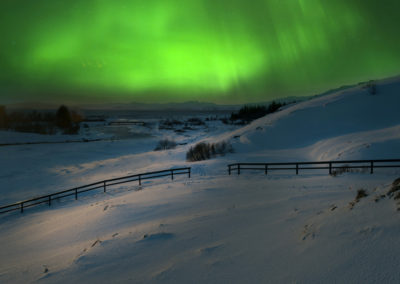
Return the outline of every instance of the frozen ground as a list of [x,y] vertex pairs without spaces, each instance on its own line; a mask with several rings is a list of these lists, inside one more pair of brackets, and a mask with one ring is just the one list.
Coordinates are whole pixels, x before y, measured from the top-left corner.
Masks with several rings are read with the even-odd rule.
[[[260,119],[245,127],[235,130],[224,129],[221,125],[209,132],[199,129],[181,140],[182,144],[173,150],[158,152],[152,151],[159,137],[100,142],[0,147],[0,164],[1,204],[106,178],[179,166],[192,166],[192,179],[182,176],[173,182],[167,179],[147,182],[141,187],[127,184],[105,194],[101,193],[74,201],[29,210],[23,215],[16,213],[0,217],[0,283],[69,283],[74,281],[80,283],[306,283],[312,282],[343,283],[396,283],[400,281],[398,246],[400,231],[396,200],[383,196],[390,190],[392,182],[400,176],[400,169],[377,170],[375,174],[349,173],[333,177],[324,172],[295,175],[286,173],[265,176],[261,173],[246,173],[240,176],[227,176],[226,165],[234,161],[285,161],[341,159],[400,158],[400,118],[397,114],[399,102],[400,80],[392,79],[377,83],[377,94],[372,95],[363,86],[300,103]],[[192,144],[203,139],[210,141],[230,140],[236,153],[203,162],[189,163],[185,161],[185,153]],[[358,188],[368,192],[351,210],[349,203],[355,200]]]

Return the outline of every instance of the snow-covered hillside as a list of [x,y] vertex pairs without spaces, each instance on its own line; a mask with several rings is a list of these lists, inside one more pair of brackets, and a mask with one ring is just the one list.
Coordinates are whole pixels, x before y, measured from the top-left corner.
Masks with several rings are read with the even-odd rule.
[[[376,94],[371,94],[367,84],[363,84],[356,87],[294,105],[274,114],[266,116],[239,130],[224,134],[216,139],[231,140],[236,151],[240,153],[253,153],[263,162],[266,158],[270,159],[270,154],[279,153],[275,160],[296,160],[299,156],[306,160],[332,160],[348,158],[391,158],[396,154],[400,153],[400,117],[399,113],[400,93],[400,78],[393,78],[374,83],[376,87]],[[289,150],[287,155],[283,155],[283,150]]]
[[[255,283],[396,283],[400,282],[398,244],[400,232],[397,200],[385,194],[392,189],[392,182],[400,176],[400,169],[377,169],[373,175],[365,173],[346,173],[335,177],[323,172],[301,174],[277,173],[266,176],[259,172],[227,176],[226,165],[232,162],[255,162],[392,158],[400,158],[400,117],[397,110],[400,102],[400,78],[376,82],[376,95],[363,85],[289,106],[237,130],[232,130],[204,132],[198,131],[189,143],[168,151],[154,152],[155,138],[91,143],[10,146],[0,148],[0,204],[113,177],[180,166],[192,166],[192,179],[181,176],[174,180],[148,181],[141,186],[125,184],[104,194],[100,192],[89,197],[28,210],[23,215],[16,213],[0,216],[0,283],[7,283]],[[185,161],[185,152],[199,140],[208,141],[231,141],[236,153],[201,162],[191,163]],[[359,189],[364,190],[369,195],[354,202]]]

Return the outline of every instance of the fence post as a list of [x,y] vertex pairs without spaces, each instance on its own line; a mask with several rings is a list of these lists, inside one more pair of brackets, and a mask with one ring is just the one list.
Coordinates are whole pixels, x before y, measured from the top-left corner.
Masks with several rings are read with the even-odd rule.
[[268,173],[268,164],[265,164],[265,175],[269,174]]
[[174,175],[172,174],[174,174],[172,169],[171,172],[171,180],[175,179],[174,178]]
[[138,177],[139,185],[140,187],[141,185],[141,175],[139,173],[139,179]]
[[374,163],[375,162],[371,161],[371,169],[370,174],[373,174],[373,167]]
[[332,172],[332,162],[329,162],[329,173],[331,176]]
[[23,207],[23,202],[21,202],[20,211],[22,214],[24,210]]
[[106,181],[103,181],[103,185],[104,193],[106,192]]
[[240,174],[240,164],[238,164],[238,169],[237,167],[238,172],[237,170],[239,176]]
[[51,205],[51,195],[50,194],[48,198],[49,208]]
[[299,165],[300,164],[296,163],[296,175],[298,175],[299,169]]
[[228,165],[228,174],[231,175],[231,165]]
[[77,200],[78,196],[78,192],[76,187],[75,192],[75,200]]
[[189,167],[188,170],[188,178],[191,178],[191,167]]

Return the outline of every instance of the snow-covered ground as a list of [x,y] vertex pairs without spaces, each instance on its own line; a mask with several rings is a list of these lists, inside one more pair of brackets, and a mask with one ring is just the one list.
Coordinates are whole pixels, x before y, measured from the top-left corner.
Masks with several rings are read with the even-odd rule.
[[[230,129],[219,123],[213,128],[200,128],[186,136],[172,132],[142,138],[84,143],[9,146],[0,148],[0,204],[113,177],[181,166],[192,166],[192,179],[182,176],[170,182],[169,178],[145,182],[142,186],[124,184],[114,190],[81,198],[77,201],[59,202],[53,206],[28,209],[24,214],[15,213],[0,216],[0,283],[71,283],[226,283],[396,283],[400,281],[398,245],[400,234],[398,206],[395,199],[385,196],[396,178],[400,177],[400,169],[377,169],[373,175],[365,173],[348,173],[334,177],[325,172],[289,173],[277,173],[266,176],[259,172],[228,176],[226,165],[232,162],[300,161],[387,158],[400,158],[400,118],[398,114],[400,78],[377,82],[377,93],[373,96],[364,85],[289,106],[239,129]],[[185,161],[186,150],[200,140],[212,142],[229,140],[236,153],[201,162],[191,163]],[[166,135],[182,144],[172,151],[153,151],[158,139]],[[363,189],[369,194],[350,209],[359,189]]]

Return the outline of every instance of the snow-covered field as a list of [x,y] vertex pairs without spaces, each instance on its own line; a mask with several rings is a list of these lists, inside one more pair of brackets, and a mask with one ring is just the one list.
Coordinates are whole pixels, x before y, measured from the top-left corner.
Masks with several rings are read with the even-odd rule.
[[[276,173],[266,176],[259,172],[246,172],[241,175],[228,176],[226,165],[233,162],[305,161],[384,158],[400,158],[400,118],[398,114],[400,78],[378,81],[375,95],[370,94],[364,85],[286,107],[280,111],[257,120],[245,127],[233,129],[219,123],[209,128],[200,128],[186,136],[171,132],[135,139],[82,143],[27,145],[0,147],[0,205],[108,178],[181,166],[192,166],[192,179],[182,176],[172,181],[167,178],[144,183],[142,187],[126,184],[104,194],[100,192],[78,200],[30,209],[23,214],[16,213],[0,216],[0,283],[149,283],[374,283],[400,283],[399,218],[397,201],[386,196],[394,180],[400,177],[400,169],[377,169],[373,175],[365,173],[347,173],[333,177],[324,172]],[[199,140],[212,142],[229,140],[236,152],[207,161],[191,163],[185,161],[185,152]],[[166,135],[182,144],[172,151],[153,151],[158,140]],[[363,189],[369,194],[350,209],[359,189]]]

